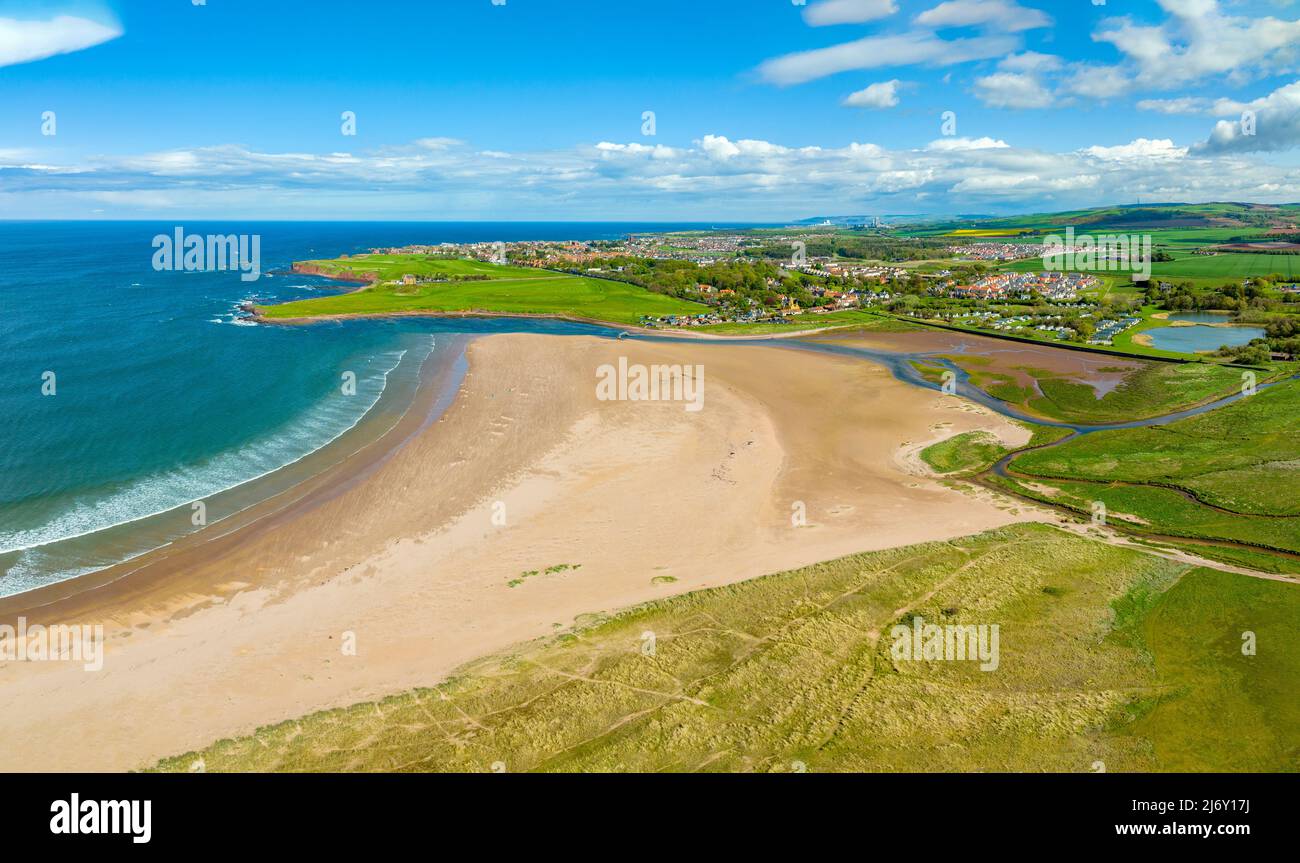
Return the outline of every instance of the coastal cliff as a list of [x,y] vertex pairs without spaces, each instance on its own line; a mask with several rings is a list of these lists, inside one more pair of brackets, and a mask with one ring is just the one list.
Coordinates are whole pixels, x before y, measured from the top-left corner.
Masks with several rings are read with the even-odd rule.
[[296,274],[320,276],[343,282],[365,285],[377,282],[380,278],[378,273],[372,272],[351,272],[341,273],[330,271],[313,262],[292,262],[291,271]]

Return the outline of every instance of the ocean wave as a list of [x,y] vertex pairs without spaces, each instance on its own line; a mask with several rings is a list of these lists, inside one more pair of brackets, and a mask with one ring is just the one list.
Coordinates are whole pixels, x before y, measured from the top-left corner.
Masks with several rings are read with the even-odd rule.
[[387,387],[388,377],[400,364],[407,351],[403,349],[378,355],[375,359],[385,367],[383,372],[366,378],[362,385],[378,385],[375,394],[360,411],[339,408],[349,402],[336,399],[320,403],[291,423],[282,432],[215,455],[205,461],[146,476],[105,497],[80,499],[41,526],[0,533],[0,554],[30,550],[152,518],[230,490],[294,464],[334,442],[356,427],[379,401]]

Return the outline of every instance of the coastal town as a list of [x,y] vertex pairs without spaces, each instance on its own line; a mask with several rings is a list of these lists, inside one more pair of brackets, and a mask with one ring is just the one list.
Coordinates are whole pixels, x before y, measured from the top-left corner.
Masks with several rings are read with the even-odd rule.
[[[1200,308],[1235,310],[1275,289],[1282,297],[1294,296],[1298,289],[1280,276],[1240,280],[1205,294],[1188,282],[1133,276],[1130,286],[1121,287],[1111,266],[1083,271],[1050,267],[1047,246],[1026,240],[955,242],[956,231],[937,237],[912,236],[865,228],[834,231],[821,227],[629,234],[617,239],[449,243],[374,249],[371,254],[468,261],[483,266],[538,270],[553,274],[542,278],[574,277],[635,287],[672,300],[669,308],[641,312],[630,322],[647,329],[746,328],[750,327],[802,329],[852,325],[862,311],[1011,338],[1103,348],[1130,347],[1154,306],[1176,311]],[[388,282],[407,289],[491,278],[482,270],[476,273],[389,273]],[[1233,348],[1243,356],[1290,354],[1247,345]]]
[[[1127,325],[1103,316],[1094,302],[1080,298],[1100,286],[1099,278],[1085,273],[997,271],[987,263],[1020,260],[1041,253],[1041,246],[1024,243],[976,243],[938,248],[934,253],[953,257],[925,269],[903,261],[855,260],[832,255],[806,253],[834,235],[795,231],[756,235],[753,231],[735,234],[633,234],[620,240],[520,241],[505,243],[447,243],[375,249],[372,254],[437,256],[524,267],[633,284],[708,306],[704,312],[641,317],[639,324],[649,328],[692,328],[731,324],[792,324],[801,318],[857,309],[884,311],[915,317],[933,317],[979,328],[1106,345]],[[423,284],[428,279],[411,275],[403,279],[409,284]],[[785,258],[773,259],[773,250],[791,250]]]

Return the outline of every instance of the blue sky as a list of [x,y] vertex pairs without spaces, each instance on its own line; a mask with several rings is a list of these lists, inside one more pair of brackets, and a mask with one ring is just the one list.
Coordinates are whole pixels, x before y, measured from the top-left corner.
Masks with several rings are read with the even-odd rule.
[[[1300,138],[1300,4],[1285,0],[1070,0],[807,0],[551,0],[268,3],[254,0],[129,0],[0,1],[0,218],[789,219],[819,214],[1005,212],[1144,201],[1300,199],[1294,149]],[[343,135],[344,111],[356,116],[356,135]],[[644,134],[644,111],[655,112],[655,135]]]

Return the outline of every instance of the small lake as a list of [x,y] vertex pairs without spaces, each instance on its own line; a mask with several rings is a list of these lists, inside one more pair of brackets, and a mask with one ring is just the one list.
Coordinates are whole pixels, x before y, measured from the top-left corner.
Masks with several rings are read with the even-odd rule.
[[1172,313],[1167,316],[1169,321],[1200,323],[1227,323],[1234,317],[1233,313],[1206,311],[1198,311],[1196,312],[1182,312]]
[[1167,351],[1189,353],[1213,351],[1223,346],[1240,346],[1265,336],[1265,329],[1258,327],[1235,326],[1231,327],[1218,327],[1199,325],[1180,327],[1163,327],[1146,331],[1154,348]]

